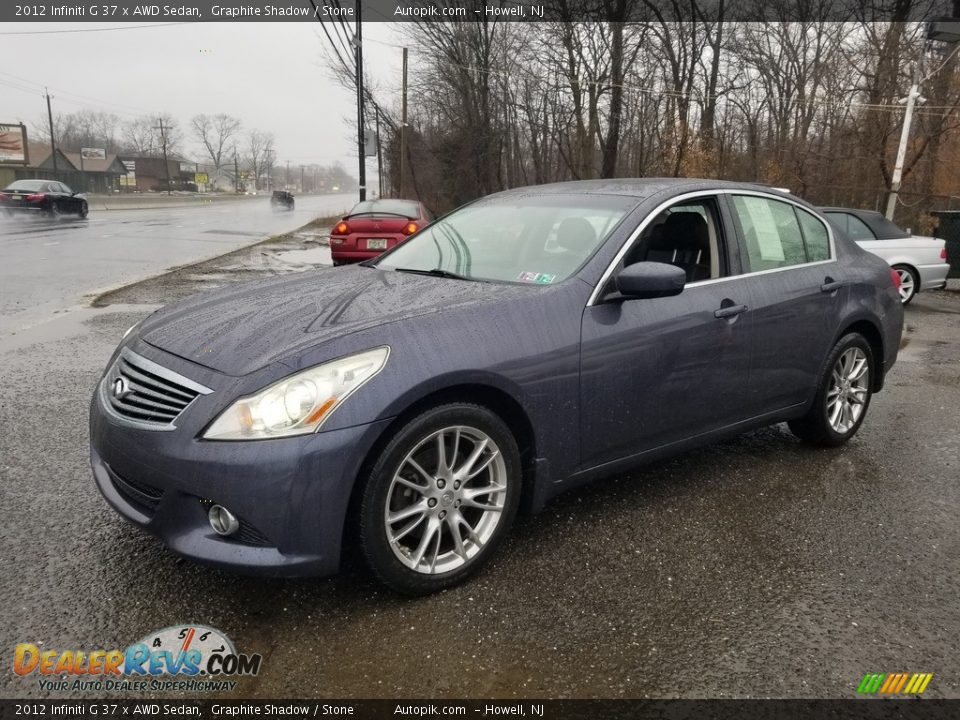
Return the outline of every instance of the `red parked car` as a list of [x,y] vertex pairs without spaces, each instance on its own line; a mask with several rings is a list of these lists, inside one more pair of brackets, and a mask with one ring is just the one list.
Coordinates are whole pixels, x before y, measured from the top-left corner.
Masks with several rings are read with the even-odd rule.
[[335,266],[370,259],[393,247],[430,223],[433,217],[425,206],[418,201],[397,199],[377,199],[360,202],[331,230],[330,241],[331,255]]

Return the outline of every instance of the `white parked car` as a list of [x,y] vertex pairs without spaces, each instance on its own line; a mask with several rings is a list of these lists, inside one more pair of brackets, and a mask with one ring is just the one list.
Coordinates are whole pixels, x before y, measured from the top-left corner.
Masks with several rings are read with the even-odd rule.
[[911,301],[917,292],[945,287],[949,268],[944,240],[933,237],[912,235],[894,224],[879,212],[857,209],[826,207],[820,209],[834,224],[864,249],[886,260],[899,275],[901,301],[905,305]]

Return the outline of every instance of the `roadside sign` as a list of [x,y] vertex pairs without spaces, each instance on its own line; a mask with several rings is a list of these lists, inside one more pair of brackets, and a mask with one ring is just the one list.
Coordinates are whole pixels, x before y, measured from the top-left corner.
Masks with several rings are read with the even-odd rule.
[[209,182],[209,178],[208,173],[204,172],[197,172],[194,177],[195,179],[195,183],[200,184],[206,184]]
[[81,148],[81,158],[84,160],[106,160],[106,153],[104,148]]
[[0,164],[28,165],[27,136],[26,127],[21,124],[0,124]]

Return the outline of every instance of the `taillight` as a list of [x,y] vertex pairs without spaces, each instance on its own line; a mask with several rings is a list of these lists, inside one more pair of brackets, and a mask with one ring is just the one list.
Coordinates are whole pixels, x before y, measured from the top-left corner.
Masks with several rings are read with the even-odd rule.
[[403,234],[408,235],[415,233],[418,229],[418,225],[413,222],[409,222],[403,229]]
[[36,193],[34,194],[30,194],[25,196],[25,201],[42,201],[45,197],[45,193]]
[[945,245],[941,250],[940,257],[942,260],[946,261],[947,259],[947,253]]
[[901,285],[901,279],[899,274],[896,270],[892,269],[890,271],[891,279],[895,288],[899,289]]
[[333,234],[340,235],[345,235],[349,234],[349,226],[344,222],[340,222],[335,226]]

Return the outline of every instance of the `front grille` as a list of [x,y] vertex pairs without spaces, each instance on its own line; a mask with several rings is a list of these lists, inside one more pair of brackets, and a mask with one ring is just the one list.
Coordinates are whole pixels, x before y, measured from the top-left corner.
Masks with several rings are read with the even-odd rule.
[[163,497],[163,491],[148,484],[122,477],[111,468],[107,467],[109,477],[115,489],[129,501],[151,515]]
[[200,394],[209,394],[210,390],[125,348],[103,381],[103,395],[111,410],[119,416],[144,427],[170,429],[178,416]]

